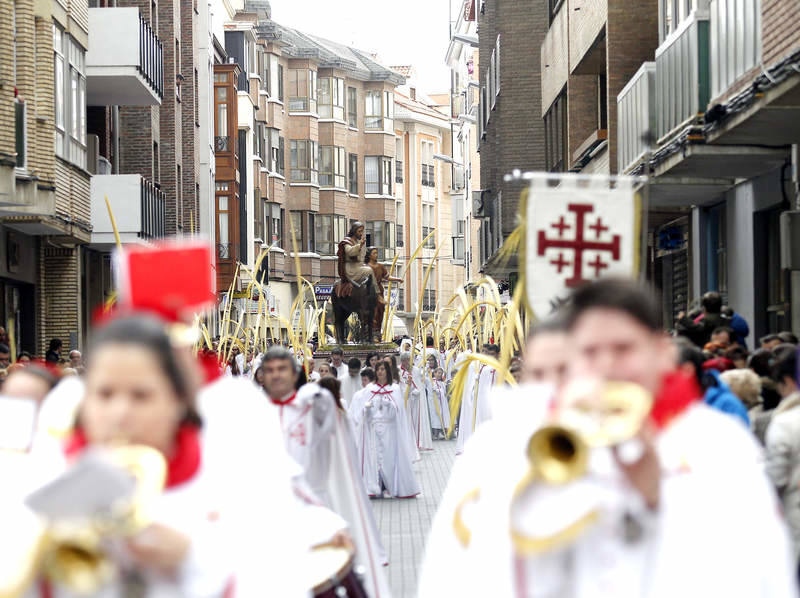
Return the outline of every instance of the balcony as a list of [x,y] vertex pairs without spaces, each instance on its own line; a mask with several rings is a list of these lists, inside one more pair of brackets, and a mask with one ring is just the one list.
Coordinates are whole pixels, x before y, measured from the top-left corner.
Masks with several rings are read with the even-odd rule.
[[711,94],[712,98],[720,98],[739,79],[749,71],[760,64],[762,51],[761,34],[761,9],[759,0],[712,0],[710,7],[710,60]]
[[87,104],[98,106],[118,105],[129,106],[159,105],[163,97],[164,84],[163,55],[162,45],[155,33],[139,13],[138,8],[126,7],[122,8],[89,8],[89,48],[86,55],[87,89]]
[[618,171],[623,174],[639,163],[644,157],[656,127],[656,62],[645,62],[619,94],[617,98],[618,120]]
[[709,53],[709,19],[707,13],[695,11],[656,49],[656,93],[658,100],[657,106],[656,133],[660,141],[694,120],[698,115],[705,112],[710,98]]
[[90,244],[97,249],[112,249],[116,242],[105,202],[106,195],[109,200],[122,244],[145,244],[149,241],[165,236],[165,194],[158,189],[148,180],[136,174],[127,175],[96,175],[91,178],[91,215],[93,229]]

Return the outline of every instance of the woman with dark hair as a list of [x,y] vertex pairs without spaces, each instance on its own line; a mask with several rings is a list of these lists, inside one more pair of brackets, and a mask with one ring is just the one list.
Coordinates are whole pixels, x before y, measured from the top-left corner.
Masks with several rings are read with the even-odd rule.
[[379,358],[377,352],[372,352],[367,355],[365,362],[365,367],[369,367],[374,371]]
[[[113,554],[121,574],[110,584],[118,587],[103,587],[95,595],[126,594],[134,587],[146,589],[143,596],[223,596],[232,584],[232,569],[227,555],[229,548],[224,524],[209,513],[218,513],[220,507],[214,483],[203,466],[203,447],[200,418],[195,407],[195,389],[192,374],[173,347],[161,321],[151,317],[131,316],[115,320],[99,331],[94,338],[87,366],[85,396],[80,408],[78,423],[66,445],[67,457],[77,458],[88,449],[116,447],[120,444],[141,445],[157,450],[166,460],[165,489],[152,506],[153,521],[142,531],[126,539]],[[56,584],[54,596],[62,596],[62,589]]]
[[371,383],[364,389],[368,397],[363,410],[363,434],[365,438],[360,447],[359,461],[363,464],[362,473],[367,490],[371,497],[382,497],[385,490],[393,497],[410,498],[419,494],[419,486],[413,471],[405,412],[399,390],[392,382],[392,373],[390,365],[384,361],[378,363],[376,369],[376,382]]
[[319,386],[329,391],[333,397],[339,409],[343,409],[341,402],[341,391],[340,393],[341,384],[339,380],[329,374],[321,377],[317,382]]

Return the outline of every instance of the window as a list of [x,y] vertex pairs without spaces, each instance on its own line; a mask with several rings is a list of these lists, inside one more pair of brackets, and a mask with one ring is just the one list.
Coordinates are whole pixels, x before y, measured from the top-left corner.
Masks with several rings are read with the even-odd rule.
[[598,76],[598,129],[607,129],[608,125],[607,118],[608,109],[607,96],[607,76],[604,74]]
[[[429,234],[435,230],[436,226],[435,205],[432,204],[422,203],[422,238],[425,239]],[[425,242],[424,247],[428,249],[435,249],[436,245],[435,233]]]
[[345,93],[344,79],[329,77],[319,79],[318,111],[321,118],[331,118],[337,120],[344,121]]
[[365,96],[365,129],[372,130],[382,130],[386,132],[393,132],[393,112],[394,96],[393,92],[374,90],[368,90]]
[[358,194],[358,155],[350,153],[349,156],[348,181],[349,181],[349,193],[356,195]]
[[395,183],[403,183],[404,179],[403,164],[403,142],[401,137],[396,140],[396,144],[395,177]]
[[278,100],[283,103],[284,100],[284,68],[281,64],[278,67]]
[[404,225],[400,224],[396,224],[396,248],[400,248],[404,247]]
[[225,182],[216,182],[216,228],[217,250],[217,258],[220,260],[228,260],[233,259],[232,251],[233,247],[231,240],[230,227],[232,220],[230,201],[229,190],[229,183]]
[[15,138],[16,168],[25,168],[27,164],[26,150],[27,146],[26,104],[19,99],[15,99],[14,105],[15,125]]
[[381,194],[387,196],[392,194],[392,164],[390,158],[382,158],[381,161],[382,168],[381,185]]
[[265,203],[265,213],[267,237],[265,241],[269,244],[282,248],[282,227],[283,211],[278,203]]
[[86,169],[86,90],[85,67],[85,50],[70,36],[54,25],[53,35],[54,49],[55,115],[56,130],[55,141],[57,155],[82,168]]
[[434,144],[431,142],[424,141],[420,143],[421,161],[421,182],[422,186],[435,187],[435,179],[433,159],[434,151]]
[[289,110],[297,112],[308,112],[315,113],[317,109],[317,74],[315,70],[299,69],[289,69]]
[[253,217],[254,231],[254,239],[263,243],[267,240],[265,238],[266,230],[265,217],[266,203],[261,196],[261,190],[258,188],[254,188],[254,213]]
[[231,152],[233,148],[229,134],[228,111],[228,87],[215,87],[215,144],[214,146],[215,152]]
[[320,186],[325,187],[333,187],[341,189],[345,189],[346,172],[345,150],[343,147],[329,146],[320,146],[320,167],[319,178]]
[[545,139],[546,169],[551,172],[563,172],[567,170],[568,166],[566,134],[566,93],[562,92],[548,111],[544,117],[545,125]]
[[294,182],[306,182],[314,184],[318,184],[318,147],[316,142],[308,140],[290,140],[290,180]]
[[353,87],[347,87],[347,102],[348,120],[348,124],[350,127],[357,128],[357,107],[358,103],[357,96],[357,89]]
[[265,149],[265,125],[256,122],[253,133],[253,148],[254,158],[262,159],[262,164],[266,158]]
[[160,167],[159,146],[158,142],[153,141],[153,160],[152,164],[153,182],[160,185]]
[[[290,211],[290,234],[294,236],[297,246],[299,252],[308,253],[314,252],[315,242],[314,233],[315,235],[315,214],[310,212]],[[290,235],[288,242],[292,243]]]
[[284,157],[285,153],[284,140],[277,129],[267,128],[265,135],[268,155],[265,158],[266,162],[265,165],[270,173],[284,175]]
[[393,222],[379,221],[367,221],[365,227],[365,233],[369,247],[376,247],[378,251],[378,259],[381,261],[393,259],[395,250],[392,242],[395,240],[395,226]]
[[199,126],[199,81],[198,70],[194,68],[194,90],[193,88],[194,96],[194,114],[195,122],[196,126]]
[[180,79],[179,75],[181,74],[180,57],[180,43],[178,39],[176,39],[175,42],[176,77],[175,86],[176,99],[179,103],[181,100],[181,90]]
[[405,213],[404,202],[402,201],[396,201],[396,215],[395,219],[396,223],[396,241],[395,246],[399,248],[404,246]]
[[316,253],[323,255],[336,255],[338,244],[347,234],[347,219],[345,216],[316,214],[315,219],[315,229]]
[[379,156],[367,156],[365,159],[365,194],[370,194],[374,195],[378,194],[387,196],[392,194],[392,184],[391,180],[392,176],[391,162],[391,158]]
[[499,95],[500,91],[500,41],[501,37],[499,34],[496,39],[494,54],[493,53],[494,61],[494,68],[495,80],[494,84],[495,90],[495,96]]
[[435,285],[436,275],[435,269],[431,269],[427,282],[426,287],[423,292],[423,305],[422,307],[423,311],[433,311],[437,308],[436,303],[437,302]]

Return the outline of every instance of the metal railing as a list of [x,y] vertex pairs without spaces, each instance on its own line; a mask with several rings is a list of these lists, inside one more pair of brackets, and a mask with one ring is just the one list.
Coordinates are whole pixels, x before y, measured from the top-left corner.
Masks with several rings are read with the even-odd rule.
[[141,209],[141,229],[138,234],[139,237],[145,239],[154,239],[164,237],[166,233],[165,228],[165,209],[166,203],[165,194],[150,181],[142,177],[140,185],[141,191],[140,195]]
[[762,48],[761,0],[712,0],[710,7],[710,49],[711,71],[711,96],[715,98],[720,96],[743,75],[761,62]]
[[656,123],[656,62],[645,62],[622,90],[617,98],[618,122],[618,171],[622,173],[642,159],[648,148],[649,142],[655,133]]
[[156,92],[159,97],[163,99],[164,82],[163,59],[163,48],[162,44],[149,24],[140,13],[139,18],[139,64],[137,68],[145,79]]
[[707,12],[695,11],[660,45],[656,52],[657,135],[660,140],[706,110],[710,94],[709,59],[709,18]]

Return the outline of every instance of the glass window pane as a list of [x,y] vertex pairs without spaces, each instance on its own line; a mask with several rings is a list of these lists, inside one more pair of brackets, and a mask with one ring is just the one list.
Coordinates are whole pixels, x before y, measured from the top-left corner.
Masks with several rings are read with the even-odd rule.
[[365,157],[365,193],[370,194],[376,194],[380,192],[379,183],[379,157]]

